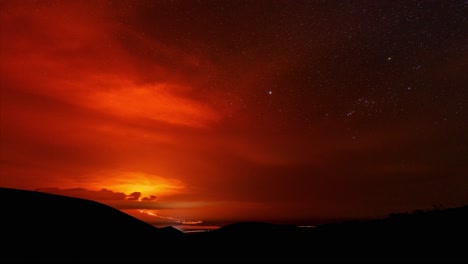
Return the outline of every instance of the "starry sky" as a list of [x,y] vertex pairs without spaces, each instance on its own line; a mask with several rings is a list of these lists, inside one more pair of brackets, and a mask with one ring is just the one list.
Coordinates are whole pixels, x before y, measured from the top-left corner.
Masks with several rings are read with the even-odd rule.
[[101,201],[136,216],[143,210],[148,213],[139,217],[150,222],[149,213],[175,219],[234,221],[247,220],[275,221],[335,217],[375,217],[394,212],[431,208],[435,205],[460,206],[468,203],[468,3],[464,1],[366,1],[260,1],[132,1],[0,1],[0,186],[56,193]]

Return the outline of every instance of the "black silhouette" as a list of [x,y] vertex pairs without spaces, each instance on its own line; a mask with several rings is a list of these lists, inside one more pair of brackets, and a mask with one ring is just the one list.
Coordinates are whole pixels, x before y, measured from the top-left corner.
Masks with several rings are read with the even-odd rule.
[[349,221],[321,225],[315,228],[300,228],[288,225],[278,225],[255,222],[237,223],[209,232],[187,235],[171,227],[163,228],[156,228],[110,207],[93,201],[43,193],[39,192],[0,188],[0,199],[2,204],[1,231],[2,247],[0,260],[110,260],[123,261],[156,260],[224,261],[228,260],[271,261],[353,260],[363,261],[386,260],[468,260],[466,252],[468,232],[468,206],[456,208],[445,208],[439,207],[426,211],[421,210],[410,213],[392,214],[385,219],[362,221]]

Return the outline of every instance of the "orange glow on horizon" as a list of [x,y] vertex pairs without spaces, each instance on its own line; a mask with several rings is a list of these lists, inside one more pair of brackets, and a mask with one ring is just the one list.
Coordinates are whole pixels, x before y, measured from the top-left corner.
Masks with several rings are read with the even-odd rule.
[[154,211],[142,210],[138,210],[139,213],[154,217],[161,219],[169,220],[170,221],[174,223],[188,225],[196,225],[201,224],[204,222],[200,220],[194,221],[195,220],[190,220],[180,219],[168,216],[163,216]]
[[122,192],[128,194],[135,192],[140,192],[141,196],[139,200],[150,195],[161,196],[173,195],[182,192],[185,187],[179,180],[171,179],[167,179],[159,176],[138,172],[119,172],[117,175],[106,177],[106,181],[98,184],[98,186],[115,191]]

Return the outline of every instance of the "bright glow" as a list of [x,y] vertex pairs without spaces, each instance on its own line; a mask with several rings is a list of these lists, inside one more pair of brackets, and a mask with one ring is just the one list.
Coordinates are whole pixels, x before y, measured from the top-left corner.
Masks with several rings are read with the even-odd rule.
[[181,181],[174,179],[170,179],[155,175],[139,172],[116,172],[114,175],[106,177],[106,181],[98,184],[104,188],[119,192],[122,192],[126,194],[130,194],[134,192],[141,192],[140,201],[144,198],[142,197],[148,197],[154,195],[158,197],[161,196],[182,192],[185,186]]
[[162,216],[152,212],[145,210],[139,210],[139,212],[147,215],[155,217],[172,221],[175,223],[187,225],[192,225],[201,224],[204,222],[202,221],[187,221],[183,219],[180,219],[166,216]]

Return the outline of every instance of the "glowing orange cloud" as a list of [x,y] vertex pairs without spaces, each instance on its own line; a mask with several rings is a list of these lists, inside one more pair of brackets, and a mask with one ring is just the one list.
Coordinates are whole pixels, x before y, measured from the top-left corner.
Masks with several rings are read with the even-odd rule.
[[104,186],[104,188],[126,193],[139,192],[142,194],[140,201],[143,197],[153,195],[160,196],[164,196],[183,192],[184,186],[179,180],[173,179],[169,179],[159,176],[146,173],[136,172],[112,172],[112,175],[106,175],[100,177],[96,176],[96,180],[100,178],[105,179],[101,182],[93,182],[98,186]]
[[64,189],[81,188],[92,191],[101,191],[105,189],[122,194],[124,198],[133,193],[138,192],[139,196],[137,200],[142,201],[146,197],[156,196],[157,198],[183,193],[185,192],[185,185],[179,180],[166,178],[159,176],[141,172],[121,171],[101,171],[97,173],[81,176],[81,182],[75,180],[65,179],[57,183]]
[[[165,65],[158,61],[146,62],[135,58],[118,37],[108,33],[112,32],[133,36],[123,25],[99,22],[98,17],[106,14],[106,10],[102,6],[92,7],[97,16],[89,14],[88,6],[77,3],[59,3],[52,4],[38,12],[33,12],[33,5],[25,6],[8,3],[10,11],[1,13],[0,22],[11,25],[2,33],[8,41],[1,41],[2,57],[1,68],[4,82],[23,84],[15,88],[32,93],[52,97],[70,104],[88,108],[107,114],[114,114],[127,119],[146,119],[174,124],[201,127],[219,119],[219,114],[209,106],[190,97],[192,89],[184,78],[168,72]],[[161,50],[165,53],[175,54],[155,41],[147,41],[143,49],[154,50]]]
[[128,118],[145,118],[150,120],[161,121],[179,125],[184,125],[197,127],[204,126],[218,118],[212,109],[198,102],[173,94],[179,90],[178,86],[167,84],[163,84],[143,85],[139,86],[127,81],[121,81],[120,83],[112,82],[107,85],[113,89],[96,89],[96,92],[87,94],[82,102],[89,107],[106,112],[116,114]]
[[[8,139],[1,151],[2,160],[21,160],[47,168],[45,172],[28,182],[20,179],[37,173],[36,169],[3,163],[1,169],[1,185],[29,188],[57,187],[64,188],[81,188],[98,191],[104,188],[127,194],[138,192],[142,194],[140,198],[154,196],[161,197],[185,192],[185,184],[179,180],[146,172],[149,161],[142,166],[123,164],[131,168],[116,171],[111,164],[99,164],[105,169],[88,169],[89,161],[122,159],[126,163],[133,163],[128,159],[132,151],[141,151],[138,146],[146,145],[150,148],[158,143],[174,142],[173,129],[178,127],[207,128],[222,117],[213,108],[192,96],[194,92],[184,76],[185,72],[172,71],[160,60],[149,61],[134,56],[121,36],[139,39],[142,50],[154,50],[181,61],[183,67],[192,67],[200,62],[193,56],[166,46],[155,40],[141,39],[135,32],[123,25],[110,20],[102,21],[101,17],[114,16],[103,3],[65,2],[43,3],[4,3],[6,12],[0,12],[0,21],[3,26],[0,47],[2,59],[0,65],[3,97],[1,105],[2,139]],[[159,165],[158,172],[171,165],[171,161],[158,162],[162,154],[150,155],[151,163]],[[84,167],[70,173],[70,163],[61,159],[71,157],[80,164],[73,167]],[[82,161],[85,156],[91,157],[88,161]],[[25,144],[23,149],[16,144]],[[15,175],[13,180],[6,175]],[[32,158],[37,155],[45,159]]]

